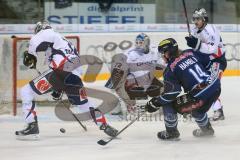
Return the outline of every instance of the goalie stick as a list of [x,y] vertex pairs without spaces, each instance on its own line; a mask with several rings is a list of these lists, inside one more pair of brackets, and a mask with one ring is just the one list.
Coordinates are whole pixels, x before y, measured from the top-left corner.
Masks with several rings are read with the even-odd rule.
[[[70,109],[68,106],[66,106],[62,99],[57,100],[60,101],[67,110],[68,108],[68,110],[74,118],[80,125],[85,131],[87,131],[87,127],[81,123],[81,122],[77,117]],[[41,75],[41,72],[36,68],[34,68],[36,72],[40,75]]]

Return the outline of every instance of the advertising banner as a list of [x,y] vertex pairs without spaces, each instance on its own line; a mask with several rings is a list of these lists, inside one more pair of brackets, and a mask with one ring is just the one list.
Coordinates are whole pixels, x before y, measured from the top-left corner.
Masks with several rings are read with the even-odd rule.
[[109,24],[116,23],[120,24],[135,23],[155,23],[156,21],[155,8],[155,4],[144,4],[122,3],[113,3],[108,11],[109,12],[101,12],[101,10],[98,3],[72,3],[72,5],[64,8],[56,8],[54,2],[45,2],[45,9],[44,13],[45,15],[45,19],[51,23],[60,24]]

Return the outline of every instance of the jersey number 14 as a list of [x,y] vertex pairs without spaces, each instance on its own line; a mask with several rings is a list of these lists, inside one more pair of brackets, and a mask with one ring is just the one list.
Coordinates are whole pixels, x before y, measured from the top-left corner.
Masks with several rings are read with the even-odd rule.
[[207,77],[209,76],[202,70],[198,64],[195,64],[194,67],[189,69],[189,71],[193,76],[199,83],[203,82],[205,80],[202,78]]

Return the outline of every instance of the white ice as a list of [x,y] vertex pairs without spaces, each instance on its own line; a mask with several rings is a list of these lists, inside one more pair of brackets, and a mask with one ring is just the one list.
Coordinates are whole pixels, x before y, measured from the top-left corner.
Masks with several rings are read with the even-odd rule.
[[[20,117],[14,117],[7,115],[0,116],[0,160],[41,160],[45,159],[52,160],[125,160],[154,160],[152,159],[170,160],[174,159],[181,160],[211,160],[235,160],[239,158],[240,154],[240,108],[239,104],[240,96],[240,77],[224,77],[222,81],[222,91],[221,98],[224,108],[226,119],[222,121],[212,124],[216,134],[213,138],[196,138],[192,136],[192,130],[198,126],[193,122],[189,121],[185,122],[180,118],[178,127],[181,134],[181,141],[169,142],[160,141],[156,136],[158,131],[164,130],[164,125],[163,121],[146,122],[140,121],[135,123],[119,136],[119,138],[114,140],[106,146],[99,146],[96,142],[101,139],[107,139],[107,136],[103,133],[91,122],[85,122],[88,128],[87,132],[83,131],[77,122],[63,122],[45,114],[46,110],[54,116],[53,110],[47,107],[39,108],[40,113],[39,118],[41,137],[39,141],[17,141],[14,135],[15,130],[22,129],[24,123]],[[125,126],[128,122],[124,121],[115,121],[110,124],[119,129]],[[59,132],[59,128],[66,128],[65,135]],[[213,112],[210,110],[209,115]]]

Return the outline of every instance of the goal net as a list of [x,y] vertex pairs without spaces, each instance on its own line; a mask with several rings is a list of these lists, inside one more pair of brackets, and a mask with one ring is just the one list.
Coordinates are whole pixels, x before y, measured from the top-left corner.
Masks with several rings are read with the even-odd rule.
[[[34,78],[38,76],[37,70],[32,70],[23,65],[23,52],[28,48],[30,37],[21,37],[11,38],[5,37],[7,38],[0,38],[0,113],[13,113],[15,116],[17,113],[17,107],[20,106],[21,101],[20,98],[20,88],[22,87]],[[38,57],[37,68],[42,72],[48,69],[48,66],[44,64],[45,60],[44,53],[39,52]],[[68,40],[72,42],[79,52],[80,50],[80,41],[78,36],[65,36]],[[52,98],[48,94],[43,96],[37,96],[35,100],[41,103],[48,103],[52,101]]]

